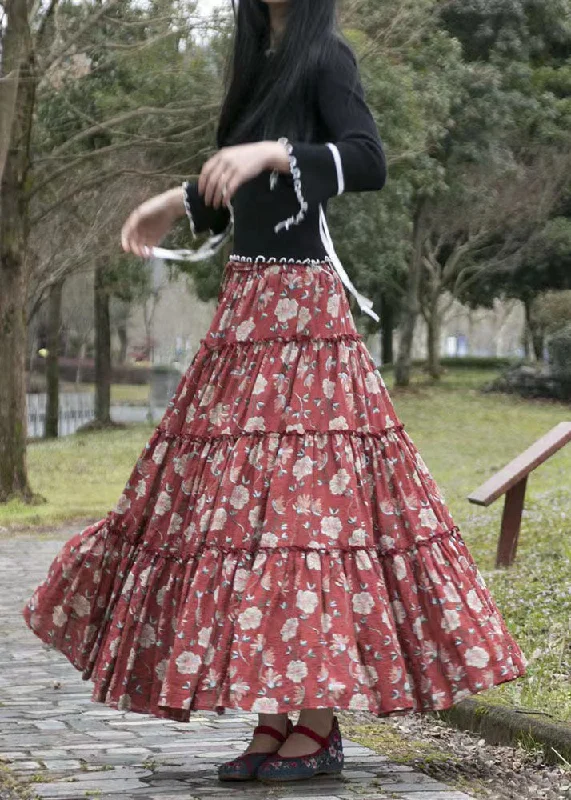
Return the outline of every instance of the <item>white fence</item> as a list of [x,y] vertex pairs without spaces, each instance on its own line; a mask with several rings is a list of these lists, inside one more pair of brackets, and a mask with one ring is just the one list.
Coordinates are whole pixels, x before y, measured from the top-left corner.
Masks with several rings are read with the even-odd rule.
[[[58,427],[60,436],[72,434],[81,426],[94,418],[94,395],[90,392],[80,393],[61,393],[59,399],[59,416]],[[46,407],[47,395],[43,394],[27,394],[27,437],[43,437],[45,432]]]

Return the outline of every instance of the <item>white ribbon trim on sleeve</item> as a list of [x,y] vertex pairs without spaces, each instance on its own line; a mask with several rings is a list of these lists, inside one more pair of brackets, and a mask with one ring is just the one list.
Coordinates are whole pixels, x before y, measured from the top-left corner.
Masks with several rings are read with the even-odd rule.
[[338,189],[337,195],[340,195],[344,192],[345,188],[344,176],[342,162],[341,158],[340,153],[336,145],[330,142],[326,143],[332,153],[335,163],[337,173]]
[[[280,222],[274,226],[274,232],[277,233],[284,227],[287,231],[291,225],[299,224],[305,217],[305,213],[308,208],[308,204],[303,196],[301,182],[301,172],[297,164],[297,159],[293,153],[293,146],[286,137],[280,137],[278,140],[280,144],[284,145],[288,156],[290,170],[293,180],[294,189],[300,208],[299,212]],[[278,173],[274,170],[270,177],[270,189],[273,190],[276,184]]]

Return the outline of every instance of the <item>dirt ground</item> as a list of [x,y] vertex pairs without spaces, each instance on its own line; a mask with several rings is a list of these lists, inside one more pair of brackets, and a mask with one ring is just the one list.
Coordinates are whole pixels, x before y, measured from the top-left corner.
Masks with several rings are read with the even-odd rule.
[[339,717],[344,735],[390,757],[395,762],[407,764],[428,775],[476,797],[497,800],[571,800],[571,765],[562,759],[560,766],[546,764],[541,750],[532,751],[519,747],[490,745],[477,735],[457,730],[442,723],[432,715],[420,714],[386,718],[378,720],[366,713],[341,713]]

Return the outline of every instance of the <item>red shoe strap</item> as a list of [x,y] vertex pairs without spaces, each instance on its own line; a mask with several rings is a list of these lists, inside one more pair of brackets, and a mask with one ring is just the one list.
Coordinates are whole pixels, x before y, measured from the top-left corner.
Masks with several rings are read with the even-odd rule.
[[265,725],[259,725],[254,728],[254,734],[266,734],[272,736],[282,743],[285,741],[286,737],[279,731],[271,726]]
[[293,732],[297,732],[302,734],[314,740],[323,747],[325,747],[328,745],[329,737],[323,737],[321,736],[311,729],[303,725],[297,724],[293,728]]

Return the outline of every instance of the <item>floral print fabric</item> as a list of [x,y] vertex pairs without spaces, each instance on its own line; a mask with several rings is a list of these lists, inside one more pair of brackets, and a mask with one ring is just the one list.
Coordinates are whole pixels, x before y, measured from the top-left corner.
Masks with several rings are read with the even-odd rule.
[[377,715],[445,709],[467,696],[525,674],[526,660],[507,628],[424,461],[397,416],[381,376],[355,326],[342,283],[329,260],[314,262],[240,261],[231,257],[224,272],[214,319],[162,418],[135,464],[115,510],[67,541],[23,611],[27,624],[44,641],[61,651],[94,684],[93,699],[112,706],[186,721],[193,710],[234,708],[273,713],[323,706],[369,711]]

